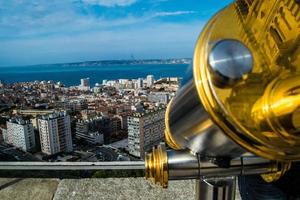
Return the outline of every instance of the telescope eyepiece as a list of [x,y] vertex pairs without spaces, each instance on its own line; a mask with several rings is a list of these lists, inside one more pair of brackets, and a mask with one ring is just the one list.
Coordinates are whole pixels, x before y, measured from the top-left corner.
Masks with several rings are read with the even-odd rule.
[[208,61],[209,66],[212,73],[213,74],[214,84],[219,87],[226,87],[234,85],[238,81],[242,79],[244,75],[245,75],[252,71],[254,63],[252,54],[248,47],[241,42],[237,40],[231,39],[226,39],[218,41],[214,44],[209,54]]

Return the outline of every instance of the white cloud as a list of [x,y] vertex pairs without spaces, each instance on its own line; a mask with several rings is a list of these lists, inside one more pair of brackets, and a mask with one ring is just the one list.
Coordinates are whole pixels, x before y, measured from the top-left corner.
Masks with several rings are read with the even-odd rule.
[[129,6],[137,2],[137,0],[83,0],[84,3],[92,5],[98,5],[107,7],[124,6]]
[[71,9],[60,9],[56,10],[52,8],[42,13],[37,17],[30,12],[34,7],[27,5],[28,7],[22,14],[16,13],[13,15],[5,15],[0,18],[0,37],[15,38],[30,37],[34,36],[35,37],[46,35],[66,35],[85,32],[105,30],[113,28],[117,28],[147,23],[150,23],[152,19],[161,17],[185,15],[197,13],[194,11],[184,11],[162,12],[153,12],[145,13],[141,16],[126,15],[126,17],[113,19],[108,19],[103,16],[95,17],[91,15],[82,15],[75,12]]
[[141,28],[134,30],[96,31],[80,35],[58,36],[47,38],[36,38],[6,41],[1,42],[0,51],[0,65],[24,65],[46,63],[59,63],[91,60],[114,59],[128,59],[132,53],[137,58],[160,58],[183,57],[192,57],[195,42],[203,26],[204,22],[198,21],[197,22],[181,24],[150,24]]
[[[163,17],[172,16],[194,14],[196,11],[184,11],[180,10],[171,12],[152,9],[148,10],[142,10],[137,13],[124,13],[114,18],[107,17],[105,13],[99,13],[96,15],[89,11],[89,5],[93,3],[98,5],[111,6],[123,6],[131,4],[139,0],[66,0],[67,1],[56,0],[37,0],[33,1],[23,0],[0,0],[0,65],[18,65],[48,62],[50,63],[86,60],[108,59],[127,58],[132,52],[137,58],[170,57],[177,56],[188,57],[192,52],[194,42],[202,25],[201,20],[195,20],[180,22],[164,20]],[[84,1],[85,5],[81,4]]]
[[[106,17],[110,14],[100,12],[96,15],[89,11],[88,4],[94,4],[108,6],[123,6],[132,4],[140,0],[68,0],[64,1],[58,0],[37,0],[28,2],[27,0],[0,0],[0,40],[7,39],[21,39],[24,37],[39,37],[55,35],[65,35],[81,33],[93,31],[98,31],[119,28],[130,27],[140,25],[145,25],[145,23],[151,23],[152,19],[170,16],[186,15],[196,13],[195,11],[181,11],[183,10],[169,12],[167,11],[161,11],[159,12],[154,10],[144,11],[140,11],[136,13],[125,13],[119,16],[112,18]],[[160,19],[163,24],[164,20]],[[83,1],[85,5],[81,5]]]
[[154,17],[158,17],[171,16],[176,16],[180,15],[193,14],[198,13],[194,11],[175,11],[173,12],[158,12],[154,14]]

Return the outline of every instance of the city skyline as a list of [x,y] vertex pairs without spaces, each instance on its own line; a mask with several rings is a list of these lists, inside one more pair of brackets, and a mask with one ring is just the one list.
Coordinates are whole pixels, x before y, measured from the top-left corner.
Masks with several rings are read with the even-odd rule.
[[76,62],[91,60],[104,60],[129,59],[133,57],[137,59],[192,57],[192,53],[195,42],[203,26],[216,11],[227,5],[230,1],[221,1],[213,0],[208,4],[204,1],[191,0],[183,2],[176,0],[162,0],[158,1],[148,0],[115,0],[111,1],[101,0],[85,0],[51,1],[37,0],[30,3],[22,0],[17,0],[8,1],[0,0],[1,11],[0,16],[0,66],[25,65]]
[[[147,151],[157,144],[163,141],[164,119],[166,106],[179,88],[181,79],[177,77],[166,77],[159,79],[150,74],[145,77],[140,77],[136,79],[111,79],[103,80],[102,84],[91,85],[89,77],[80,79],[80,85],[67,87],[61,82],[46,81],[20,82],[8,84],[0,83],[0,145],[2,149],[0,159],[7,161],[11,160],[34,161],[32,160],[57,161],[132,161],[144,159],[144,150]],[[4,152],[11,147],[15,150],[8,153]],[[30,157],[19,156],[25,154]],[[141,128],[137,129],[140,124]]]

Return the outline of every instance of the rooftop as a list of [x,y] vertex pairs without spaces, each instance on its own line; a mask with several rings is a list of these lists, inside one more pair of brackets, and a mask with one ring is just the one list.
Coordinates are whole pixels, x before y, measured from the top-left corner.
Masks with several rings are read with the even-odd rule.
[[166,108],[162,106],[160,107],[158,107],[152,110],[146,110],[142,112],[137,112],[133,113],[131,117],[141,118],[142,117],[149,115],[158,111],[163,111],[161,110],[165,111]]
[[46,115],[41,116],[40,119],[45,120],[49,120],[58,118],[62,117],[67,116],[67,113],[65,112],[53,112],[55,113],[51,113]]
[[21,118],[13,118],[8,121],[10,123],[22,125],[26,125],[31,123],[30,120],[25,120]]

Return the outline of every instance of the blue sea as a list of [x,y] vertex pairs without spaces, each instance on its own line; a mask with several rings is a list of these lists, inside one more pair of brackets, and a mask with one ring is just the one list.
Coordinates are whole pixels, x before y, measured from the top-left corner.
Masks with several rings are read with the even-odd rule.
[[144,78],[148,75],[154,75],[155,78],[158,79],[162,77],[183,77],[186,72],[188,65],[186,64],[148,64],[142,65],[113,65],[91,66],[75,66],[53,65],[28,66],[16,67],[0,67],[0,80],[2,80],[6,83],[25,82],[33,81],[38,80],[47,80],[60,81],[67,86],[74,86],[80,84],[80,79],[89,77],[92,85],[98,83],[102,83],[102,80],[129,79]]

